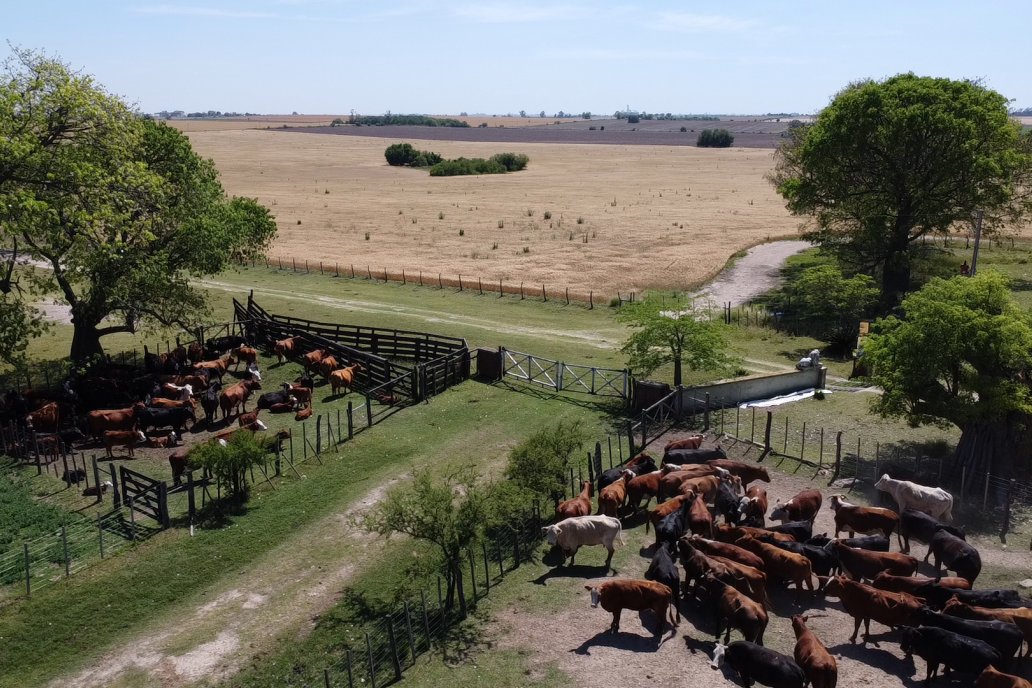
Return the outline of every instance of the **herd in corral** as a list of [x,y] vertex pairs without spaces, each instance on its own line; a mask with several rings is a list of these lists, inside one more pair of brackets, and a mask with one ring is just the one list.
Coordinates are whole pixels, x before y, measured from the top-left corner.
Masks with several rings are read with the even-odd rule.
[[[952,521],[953,497],[946,491],[883,475],[875,487],[896,499],[899,511],[850,503],[843,494],[827,499],[834,514],[834,535],[813,533],[813,525],[825,501],[820,490],[806,489],[767,513],[767,491],[757,483],[771,481],[764,466],[728,459],[720,447],[704,448],[701,434],[666,445],[660,465],[644,451],[622,466],[599,474],[597,508],[591,514],[595,483],[586,480],[579,495],[556,505],[556,521],[544,529],[548,543],[562,550],[562,566],[571,565],[580,547],[603,546],[607,551],[605,570],[610,572],[616,541],[624,541],[624,521],[644,520],[646,531],[653,527],[656,540],[641,552],[652,557],[643,578],[614,577],[585,585],[592,603],[613,615],[609,630],[618,633],[622,610],[651,611],[656,621],[655,641],[663,643],[668,626],[676,637],[682,613],[699,612],[716,630],[711,667],[729,666],[748,687],[753,681],[776,688],[835,688],[838,672],[836,660],[808,624],[806,605],[822,607],[833,597],[855,624],[849,643],[856,643],[863,625],[863,646],[868,642],[871,621],[893,628],[906,658],[916,654],[926,662],[926,682],[936,678],[940,669],[970,674],[980,688],[1032,688],[1032,684],[1013,673],[1020,658],[1032,656],[1032,601],[1011,590],[975,589],[982,565],[979,551]],[[792,657],[763,646],[772,608],[771,587],[792,584],[800,612],[790,615],[796,642]],[[933,560],[934,576],[918,576],[919,560],[909,554],[911,539],[929,545],[924,561]],[[894,532],[899,551],[890,551]],[[730,643],[733,630],[744,638]]]

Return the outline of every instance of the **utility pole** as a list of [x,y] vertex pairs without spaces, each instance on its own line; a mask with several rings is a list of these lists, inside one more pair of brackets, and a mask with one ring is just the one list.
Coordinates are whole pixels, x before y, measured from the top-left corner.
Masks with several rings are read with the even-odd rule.
[[975,219],[975,237],[972,261],[970,272],[970,276],[975,276],[977,268],[977,264],[982,226],[984,213],[982,209],[976,210]]

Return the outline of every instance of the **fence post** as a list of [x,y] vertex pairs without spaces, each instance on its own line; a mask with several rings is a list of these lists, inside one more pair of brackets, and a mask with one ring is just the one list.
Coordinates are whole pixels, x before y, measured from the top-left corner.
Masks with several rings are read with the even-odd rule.
[[352,652],[350,647],[345,647],[345,655],[346,665],[348,680],[348,684],[349,688],[354,688],[353,674],[352,661]]
[[23,543],[23,548],[25,567],[25,577],[26,597],[31,597],[31,564],[28,543]]
[[412,664],[414,666],[417,652],[411,619],[410,605],[407,599],[404,602],[405,617],[408,640],[411,656]]
[[1012,500],[1015,483],[1015,479],[1011,478],[1008,485],[1006,500],[1006,506],[1003,525],[1000,533],[1001,542],[1006,543],[1006,536],[1010,526],[1011,520]]
[[101,517],[98,513],[97,520],[98,535],[99,545],[99,551],[101,559],[105,558],[104,557],[104,548],[103,531],[103,527]]
[[324,682],[325,688],[331,688],[330,676],[328,668],[324,668]]
[[348,440],[353,439],[354,434],[353,415],[353,405],[351,401],[348,401],[347,412],[348,436]]
[[431,647],[431,640],[428,615],[424,589],[420,589],[421,607],[426,644],[426,648],[428,652]]
[[820,436],[819,452],[818,463],[818,469],[822,468],[823,464],[823,457],[824,435],[824,428],[822,425]]
[[962,467],[961,483],[961,487],[958,501],[963,502],[965,493],[966,483],[966,465]]
[[395,676],[395,681],[400,681],[402,677],[401,663],[399,658],[395,632],[394,627],[393,620],[389,614],[386,618],[387,624],[388,636]]
[[544,284],[542,284],[542,293],[543,301],[547,303],[547,295]]
[[70,561],[66,526],[62,524],[61,531],[61,536],[66,577],[70,577]]
[[[829,482],[829,486],[839,477],[841,464],[842,444],[842,431],[838,431],[836,434],[835,443],[835,460],[833,474]],[[859,442],[858,440],[857,462],[859,466]]]
[[375,688],[376,684],[375,679],[375,667],[370,636],[369,636],[368,632],[365,634],[367,649],[368,664],[370,680],[370,685]]
[[785,430],[784,437],[783,454],[787,455],[787,448],[789,432],[789,419],[787,415],[785,418]]
[[755,428],[756,412],[756,408],[754,405],[751,409],[751,423],[750,442],[755,444]]
[[800,455],[799,460],[803,461],[805,453],[806,431],[806,425],[805,421],[803,422],[801,444]]
[[467,554],[470,563],[471,577],[471,583],[473,599],[474,603],[476,603],[478,596],[475,574],[475,558],[471,551],[467,550]]
[[367,426],[371,428],[373,425],[372,413],[371,408],[371,399],[368,395],[365,397],[365,401],[367,420]]
[[983,494],[983,513],[987,507],[987,502],[989,486],[991,474],[987,472],[985,479]]
[[735,433],[735,438],[736,440],[740,438],[740,428],[739,430],[740,422],[740,413],[741,407],[736,404],[736,410]]
[[766,413],[766,420],[764,432],[764,444],[763,453],[760,460],[772,451],[771,440],[771,434],[773,418],[772,411],[768,410]]
[[95,454],[92,458],[92,470],[94,477],[94,482],[97,494],[96,502],[99,503],[102,501],[102,485],[101,485],[99,469]]

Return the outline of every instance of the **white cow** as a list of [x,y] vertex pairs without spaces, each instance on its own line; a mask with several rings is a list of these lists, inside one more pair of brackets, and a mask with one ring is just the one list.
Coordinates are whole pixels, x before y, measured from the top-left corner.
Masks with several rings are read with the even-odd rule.
[[567,556],[572,567],[576,552],[581,546],[602,545],[609,551],[605,566],[608,572],[614,553],[614,541],[618,536],[623,544],[621,522],[616,518],[603,515],[590,515],[565,519],[556,524],[543,527],[543,531],[549,544],[559,546],[563,553],[563,565]]
[[908,508],[924,512],[937,519],[951,522],[952,516],[953,496],[947,491],[941,488],[927,487],[913,482],[893,479],[887,474],[883,474],[874,487],[892,495],[899,506],[900,512]]

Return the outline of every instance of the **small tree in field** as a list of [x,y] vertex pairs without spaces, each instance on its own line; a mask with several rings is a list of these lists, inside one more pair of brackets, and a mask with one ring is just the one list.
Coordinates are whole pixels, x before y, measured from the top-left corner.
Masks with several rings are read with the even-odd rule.
[[727,129],[704,129],[699,135],[697,139],[697,147],[730,147],[734,141],[734,137]]
[[563,497],[571,459],[587,440],[587,435],[582,425],[577,421],[571,422],[561,421],[555,425],[543,428],[526,439],[511,451],[506,473],[508,481],[538,497],[549,500],[556,506]]
[[233,498],[242,502],[249,498],[250,492],[247,480],[248,471],[254,466],[262,463],[266,454],[266,447],[254,433],[241,431],[234,433],[225,446],[217,442],[209,442],[196,445],[189,454],[190,463],[199,468],[206,469],[225,486],[228,494]]
[[618,318],[629,324],[634,331],[621,349],[629,358],[629,366],[641,375],[648,375],[665,364],[674,363],[674,385],[682,385],[682,367],[687,366],[689,370],[716,369],[728,366],[733,360],[724,352],[728,346],[722,326],[702,318],[686,303],[661,303],[657,298],[647,298],[642,301],[623,306]]

